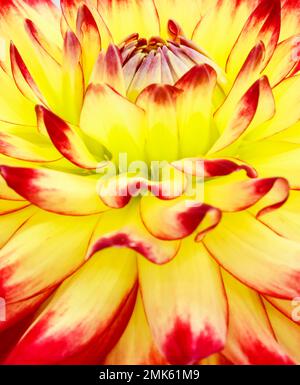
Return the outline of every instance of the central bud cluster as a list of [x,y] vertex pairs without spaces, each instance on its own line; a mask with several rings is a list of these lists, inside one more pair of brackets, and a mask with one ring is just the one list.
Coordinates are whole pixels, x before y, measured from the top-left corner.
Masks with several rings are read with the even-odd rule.
[[[127,95],[130,100],[135,101],[138,95],[143,89],[151,84],[164,84],[173,85],[186,73],[195,65],[205,63],[210,65],[216,67],[214,63],[199,49],[191,42],[170,32],[170,35],[173,35],[173,39],[165,40],[160,37],[153,37],[149,39],[140,38],[138,34],[134,34],[125,39],[119,46],[120,50],[125,79],[126,87],[128,91]],[[170,31],[176,27],[169,26]]]

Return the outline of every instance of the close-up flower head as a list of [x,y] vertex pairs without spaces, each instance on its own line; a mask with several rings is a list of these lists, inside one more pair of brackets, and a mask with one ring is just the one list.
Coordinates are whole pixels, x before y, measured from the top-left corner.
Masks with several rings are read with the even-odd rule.
[[300,365],[300,0],[97,0],[0,0],[0,364],[12,365]]

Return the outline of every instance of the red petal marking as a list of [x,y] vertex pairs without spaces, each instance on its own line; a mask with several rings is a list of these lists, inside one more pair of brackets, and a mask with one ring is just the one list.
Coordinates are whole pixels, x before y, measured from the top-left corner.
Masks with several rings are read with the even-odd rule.
[[233,116],[225,130],[217,142],[213,146],[209,153],[213,153],[218,152],[224,149],[236,141],[247,129],[254,118],[257,110],[259,101],[261,80],[259,79],[254,83],[242,98],[238,104]]
[[177,40],[178,38],[179,37],[184,35],[184,32],[180,26],[177,22],[173,20],[169,20],[168,23],[168,29],[169,33],[173,40]]
[[284,205],[289,198],[289,194],[290,188],[289,183],[286,179],[282,178],[269,178],[265,179],[258,180],[254,185],[255,189],[255,194],[259,195],[263,197],[269,193],[272,189],[277,187],[283,191],[280,200],[260,210],[257,215],[258,218],[274,210],[278,209]]
[[202,204],[189,208],[182,212],[177,215],[177,220],[180,225],[184,231],[187,235],[192,234],[198,227],[207,215],[211,215],[213,220],[211,224],[203,230],[199,231],[197,235],[197,241],[201,240],[205,234],[215,228],[219,223],[221,219],[222,215],[221,211],[216,208],[203,204]]
[[175,87],[174,86],[157,84],[152,84],[144,89],[139,95],[137,100],[137,104],[140,104],[143,108],[144,102],[146,105],[150,102],[158,105],[165,106],[171,105],[175,103],[177,97],[182,91]]
[[54,114],[50,111],[46,109],[41,106],[38,106],[44,120],[45,125],[52,141],[55,146],[61,153],[67,157],[69,154],[69,152],[72,148],[67,136],[67,132],[70,130],[66,122]]
[[101,39],[98,28],[97,24],[91,12],[87,6],[86,4],[82,4],[78,10],[77,18],[76,23],[76,28],[78,36],[81,38],[83,34],[88,33],[90,29],[97,32],[97,36],[99,39],[98,44],[101,45]]
[[223,349],[224,345],[224,342],[215,337],[215,333],[213,329],[209,324],[200,335],[195,336],[189,323],[184,322],[178,318],[175,321],[173,329],[167,336],[163,347],[163,351],[168,361],[173,365],[186,365],[195,363],[201,359],[206,357]]
[[[96,331],[94,337],[78,349],[76,353],[68,352],[70,341],[78,341],[79,346],[83,331],[78,327],[76,333],[72,332],[69,336],[67,329],[63,335],[59,338],[55,335],[47,338],[43,337],[47,332],[48,328],[55,319],[55,315],[50,312],[30,330],[14,348],[5,361],[5,363],[10,365],[15,364],[65,364],[69,365],[88,364],[100,364],[122,335],[127,325],[132,313],[135,304],[137,292],[137,283],[130,292],[126,296],[116,311],[109,320]],[[61,353],[67,351],[69,355],[62,356]]]
[[17,49],[11,41],[10,47],[10,51],[11,67],[13,76],[16,84],[19,89],[24,95],[25,96],[27,96],[23,89],[22,85],[19,82],[18,76],[18,72],[19,72],[25,81],[39,100],[44,104],[46,105],[46,102],[38,87],[33,79]]
[[275,351],[269,350],[267,346],[263,344],[260,340],[253,341],[249,340],[244,342],[244,346],[241,347],[243,351],[247,357],[250,365],[295,365],[295,362],[291,359],[278,353]]
[[35,186],[34,182],[39,176],[39,171],[29,168],[12,167],[6,166],[1,166],[0,169],[2,175],[6,181],[9,187],[10,187],[14,190],[19,192],[23,197],[27,199],[33,195],[38,194],[39,188]]
[[[128,234],[120,232],[112,235],[105,236],[100,239],[94,244],[87,257],[88,260],[90,258],[99,251],[100,251],[106,248],[113,247],[126,247],[131,249],[142,255],[146,258],[155,263],[160,264],[158,263],[162,263],[156,259],[156,256],[152,249],[150,245],[143,241],[133,237]],[[163,263],[167,263],[169,261],[163,261]]]
[[157,182],[146,179],[142,177],[130,177],[113,177],[103,184],[98,186],[98,193],[104,204],[111,208],[122,208],[128,205],[132,197],[140,192],[149,191],[159,199],[162,200],[172,200],[181,196],[185,190],[186,184],[182,181],[178,182],[177,189],[171,192],[169,188],[169,180],[165,181]]
[[[281,4],[280,0],[261,0],[258,4],[257,8],[253,12],[246,23],[242,31],[229,56],[226,67],[228,69],[231,62],[234,51],[247,39],[247,33],[253,31],[257,31],[257,41],[261,41],[264,43],[266,50],[265,63],[264,61],[265,67],[272,56],[278,41],[280,32],[280,26]],[[257,25],[262,25],[259,31]]]
[[40,114],[39,118],[42,119],[46,129],[54,145],[62,155],[74,164],[80,167],[95,170],[97,166],[97,162],[86,162],[81,160],[76,148],[72,143],[72,135],[74,134],[71,128],[65,121],[54,114],[50,111],[46,109],[41,106],[37,106],[38,108],[38,114]]
[[78,63],[80,59],[81,53],[81,47],[79,41],[76,36],[72,31],[67,31],[64,38],[64,60],[68,60],[68,64],[71,68],[75,67]]
[[[244,170],[249,178],[256,178],[258,175],[255,169],[248,165],[244,163],[238,163],[238,160],[220,159],[210,159],[193,158],[191,159],[187,159],[180,161],[173,162],[172,165],[180,171],[196,176],[203,176],[207,178],[219,176],[226,176],[239,171]],[[200,170],[201,174],[198,173],[197,170]],[[202,172],[202,171],[204,171],[204,176]]]
[[215,70],[211,66],[207,64],[199,64],[201,65],[196,65],[189,71],[179,79],[175,85],[179,89],[186,90],[196,88],[202,85],[207,85],[211,81],[216,82],[217,78],[217,74]]
[[52,289],[31,298],[17,302],[12,303],[8,303],[6,307],[6,321],[0,323],[0,333],[7,329],[13,327],[17,323],[37,310],[42,303],[52,294],[55,289]]

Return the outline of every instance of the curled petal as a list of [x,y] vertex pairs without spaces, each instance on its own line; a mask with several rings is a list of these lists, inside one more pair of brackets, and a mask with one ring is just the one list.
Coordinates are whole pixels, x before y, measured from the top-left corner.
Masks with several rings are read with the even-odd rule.
[[94,233],[90,248],[87,254],[87,259],[91,258],[97,251],[110,247],[125,247],[130,248],[139,253],[152,262],[160,265],[168,262],[173,259],[176,255],[180,246],[180,242],[175,241],[169,242],[157,239],[148,232],[142,222],[135,201],[132,204],[121,210],[110,211],[102,215],[98,226]]
[[220,210],[200,202],[198,203],[187,198],[181,198],[170,201],[163,201],[159,200],[155,197],[143,197],[141,201],[141,207],[140,207],[142,219],[149,232],[159,239],[168,240],[182,239],[193,233],[195,231],[197,231],[197,239],[199,240],[208,232],[217,226],[221,219],[222,215]]

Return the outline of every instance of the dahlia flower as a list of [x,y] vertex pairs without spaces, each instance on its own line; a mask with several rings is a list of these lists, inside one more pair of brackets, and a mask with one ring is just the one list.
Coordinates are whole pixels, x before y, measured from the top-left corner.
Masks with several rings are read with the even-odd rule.
[[[49,0],[0,0],[0,169],[0,296],[6,313],[0,323],[1,362],[9,364],[294,364],[300,363],[300,191],[300,0],[60,0],[60,9]],[[156,161],[165,165],[156,176],[125,169],[120,159],[125,155],[129,165],[142,163],[151,168]],[[117,174],[103,177],[113,164]]]

